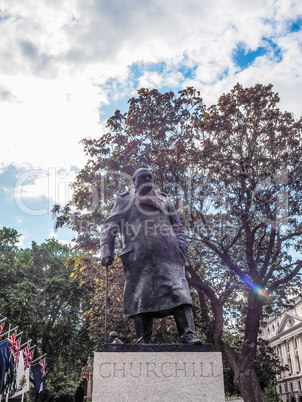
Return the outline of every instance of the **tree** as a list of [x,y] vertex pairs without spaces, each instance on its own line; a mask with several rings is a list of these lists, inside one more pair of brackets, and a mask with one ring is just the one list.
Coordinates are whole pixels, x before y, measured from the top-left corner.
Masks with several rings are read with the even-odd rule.
[[[10,322],[19,326],[19,331],[23,331],[22,342],[28,339],[32,339],[32,344],[36,344],[35,359],[47,352],[47,393],[45,397],[48,401],[73,400],[73,396],[80,377],[81,369],[87,362],[88,357],[96,346],[95,342],[89,339],[86,321],[82,314],[89,308],[89,302],[91,297],[90,290],[86,287],[80,287],[77,280],[70,277],[71,272],[65,265],[66,258],[76,255],[69,248],[62,245],[52,238],[39,246],[34,241],[31,248],[25,249],[19,249],[11,244],[0,245],[0,276],[6,280],[1,282],[0,295],[0,313],[6,316]],[[69,391],[65,388],[60,391],[60,384],[68,383]]]
[[[225,217],[220,211],[220,217],[228,227],[233,226],[234,230],[219,236],[201,236],[201,241],[219,257],[232,273],[241,275],[260,289],[266,288],[267,294],[272,295],[275,290],[283,291],[286,286],[301,283],[298,274],[302,266],[301,260],[293,255],[293,251],[299,252],[301,248],[302,225],[299,216],[301,212],[300,185],[296,180],[297,175],[301,174],[301,133],[302,119],[296,122],[290,113],[282,113],[276,106],[279,100],[278,95],[272,92],[272,86],[257,85],[251,88],[244,89],[238,84],[230,93],[221,97],[217,104],[209,108],[201,125],[204,146],[199,155],[198,163],[201,169],[208,169],[212,179],[212,189],[215,199],[215,209],[224,210]],[[256,395],[252,388],[257,382],[254,373],[253,367],[257,346],[257,338],[260,321],[266,299],[251,289],[248,293],[246,303],[246,314],[244,326],[244,344],[239,355],[222,343],[221,347],[230,362],[235,373],[235,382],[241,390],[244,400],[261,399],[260,393]],[[206,216],[204,221],[211,226],[213,217]]]
[[[106,284],[105,269],[101,266],[97,258],[86,253],[85,255],[79,255],[74,258],[69,258],[67,262],[69,269],[74,271],[70,274],[79,280],[81,285],[90,289],[93,295],[90,301],[90,305],[84,313],[86,318],[89,331],[93,340],[101,346],[104,342],[104,332],[105,322],[104,318],[105,306],[105,288]],[[122,302],[123,284],[123,270],[121,261],[116,261],[113,267],[109,267],[108,274],[108,289],[107,312],[107,340],[108,338],[108,333],[113,330],[117,332],[121,340],[126,343],[131,342],[134,338],[132,323],[123,317],[123,306]]]
[[0,296],[0,305],[4,310],[7,301],[6,297],[7,293],[7,290],[16,279],[15,258],[18,249],[16,245],[15,245],[18,241],[19,235],[15,229],[3,227],[5,228],[0,229],[0,275],[1,279]]
[[5,245],[14,245],[17,241],[18,243],[18,239],[20,236],[16,230],[12,228],[9,228],[3,227],[3,229],[0,229],[0,246],[2,247]]
[[[265,396],[265,400],[268,400],[268,394],[275,395],[275,383],[276,375],[281,373],[283,371],[287,370],[287,366],[282,366],[279,357],[274,354],[272,348],[269,347],[268,342],[259,338],[258,347],[254,364],[255,371],[259,380],[260,387]],[[223,363],[224,383],[226,395],[230,397],[239,396],[240,392],[234,383],[234,372],[227,360],[224,359]],[[243,344],[243,337],[234,334],[226,331],[223,336],[224,341],[234,350],[239,354]]]
[[[54,212],[58,212],[57,227],[67,225],[78,232],[77,245],[81,249],[97,255],[99,228],[112,207],[117,193],[131,187],[131,175],[138,167],[148,167],[153,171],[158,187],[172,197],[178,209],[187,234],[189,253],[186,269],[189,283],[195,290],[200,302],[199,311],[208,340],[212,342],[216,350],[220,350],[234,372],[234,380],[245,401],[264,401],[254,367],[258,341],[258,331],[264,309],[271,308],[277,297],[282,301],[289,290],[295,291],[300,281],[298,274],[302,266],[300,258],[302,226],[299,216],[301,212],[300,184],[301,168],[301,135],[302,119],[296,122],[290,113],[282,113],[277,107],[280,98],[272,90],[272,85],[243,88],[238,83],[230,93],[221,96],[216,104],[206,109],[198,91],[190,87],[180,92],[178,98],[171,92],[161,94],[156,90],[140,89],[137,98],[130,99],[128,112],[123,114],[118,110],[108,121],[108,132],[96,140],[83,140],[86,153],[90,158],[73,185],[74,198],[65,208],[55,207]],[[241,334],[243,341],[240,350],[233,349],[222,337],[224,326],[228,327],[234,314],[238,318],[231,331]]]

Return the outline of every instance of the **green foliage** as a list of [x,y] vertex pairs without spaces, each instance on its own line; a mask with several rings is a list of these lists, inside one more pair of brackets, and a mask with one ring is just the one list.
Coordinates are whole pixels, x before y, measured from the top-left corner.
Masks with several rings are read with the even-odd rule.
[[[275,354],[272,348],[268,346],[268,342],[260,338],[258,343],[258,347],[254,365],[255,371],[259,380],[260,387],[266,397],[270,394],[272,395],[276,394],[274,383],[277,374],[279,374],[287,368],[281,365],[280,360]],[[240,390],[234,383],[234,371],[227,360],[223,360],[224,385],[226,395],[230,397],[235,395],[240,396]],[[238,335],[228,333],[224,333],[224,341],[234,350],[239,353],[243,346],[243,338]],[[276,399],[272,399],[273,402]]]
[[18,243],[18,237],[20,236],[16,230],[12,228],[9,228],[3,227],[3,229],[0,229],[0,243],[1,247],[5,245],[14,245],[17,241]]
[[[67,263],[69,270],[72,270],[71,276],[77,279],[81,285],[90,290],[93,295],[90,301],[90,304],[84,314],[87,320],[88,327],[92,341],[97,342],[100,346],[104,341],[104,335],[105,287],[106,281],[105,268],[101,266],[99,261],[91,255],[86,254],[84,255],[81,254],[77,256],[68,258]],[[107,337],[109,332],[113,330],[117,332],[120,338],[124,343],[128,343],[134,341],[134,329],[131,320],[123,318],[123,270],[121,261],[115,261],[114,265],[109,268],[108,277],[108,281],[107,326],[108,330]]]
[[53,377],[51,382],[47,380],[47,391],[41,400],[52,402],[74,402],[74,397],[76,390],[76,382],[72,379],[68,377],[63,373],[56,373]]
[[271,382],[264,390],[265,401],[268,402],[281,402],[281,400],[277,392],[276,393],[276,388],[273,380]]
[[269,347],[268,342],[260,338],[258,342],[258,346],[256,358],[255,363],[255,370],[259,379],[260,386],[263,391],[269,388],[274,382],[277,374],[280,374],[281,372],[286,370],[286,367],[281,365],[279,357],[274,354],[273,348]]
[[[14,245],[14,241],[0,245],[0,275],[1,279],[0,296],[0,313],[6,316],[10,322],[20,327],[19,331],[23,331],[22,342],[32,338],[32,344],[37,344],[34,359],[47,352],[47,401],[66,401],[71,400],[75,392],[82,368],[86,363],[88,357],[96,346],[88,337],[87,323],[82,314],[88,309],[91,294],[88,288],[79,286],[78,280],[70,277],[71,272],[65,264],[67,258],[73,255],[69,247],[62,245],[53,238],[38,246],[34,241],[30,249],[19,249]],[[17,238],[17,234],[14,230],[12,239]]]

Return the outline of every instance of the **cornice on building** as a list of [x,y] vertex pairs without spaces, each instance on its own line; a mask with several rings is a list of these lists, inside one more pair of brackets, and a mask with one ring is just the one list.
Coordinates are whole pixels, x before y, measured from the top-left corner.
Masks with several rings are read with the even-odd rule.
[[295,298],[296,304],[293,304],[293,308],[287,309],[283,308],[278,315],[273,315],[268,318],[266,325],[260,328],[260,337],[263,339],[273,343],[277,340],[289,334],[293,335],[293,332],[299,331],[299,329],[302,325],[302,301],[301,297]]

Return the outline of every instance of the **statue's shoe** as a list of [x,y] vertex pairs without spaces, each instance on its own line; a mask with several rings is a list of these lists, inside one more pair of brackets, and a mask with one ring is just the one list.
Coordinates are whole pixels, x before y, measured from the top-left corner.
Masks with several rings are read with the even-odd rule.
[[137,342],[139,344],[154,344],[154,342],[152,338],[147,337],[145,338],[142,337],[138,339]]
[[184,337],[182,340],[182,343],[187,344],[202,344],[201,340],[200,340],[193,335],[189,335],[191,336]]

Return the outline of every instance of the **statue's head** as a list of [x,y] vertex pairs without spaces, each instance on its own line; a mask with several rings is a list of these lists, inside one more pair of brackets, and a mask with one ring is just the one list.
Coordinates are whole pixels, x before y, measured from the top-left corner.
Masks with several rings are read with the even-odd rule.
[[150,170],[146,168],[141,168],[137,170],[136,170],[132,178],[135,188],[135,190],[139,190],[145,192],[145,191],[149,191],[153,188],[154,184],[153,178],[152,174]]

